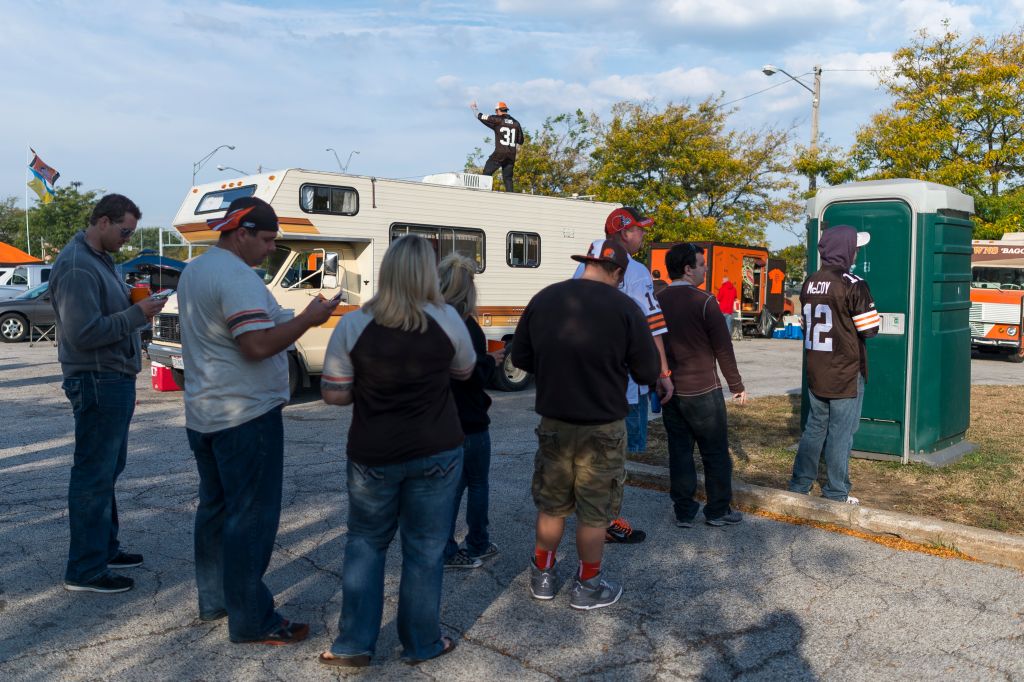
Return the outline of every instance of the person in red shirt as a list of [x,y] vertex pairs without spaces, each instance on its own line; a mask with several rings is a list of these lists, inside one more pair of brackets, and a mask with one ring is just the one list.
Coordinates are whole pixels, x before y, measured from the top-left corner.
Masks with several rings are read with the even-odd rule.
[[733,314],[737,307],[737,293],[735,288],[727,276],[723,276],[721,285],[716,296],[720,310],[724,316],[726,325],[731,336],[733,328]]

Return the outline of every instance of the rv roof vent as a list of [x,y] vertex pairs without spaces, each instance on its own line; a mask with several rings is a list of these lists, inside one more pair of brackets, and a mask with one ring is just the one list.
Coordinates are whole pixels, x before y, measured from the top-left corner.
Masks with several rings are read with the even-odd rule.
[[489,176],[475,174],[452,172],[441,173],[426,176],[422,179],[424,183],[480,189],[490,191],[493,184],[493,178]]

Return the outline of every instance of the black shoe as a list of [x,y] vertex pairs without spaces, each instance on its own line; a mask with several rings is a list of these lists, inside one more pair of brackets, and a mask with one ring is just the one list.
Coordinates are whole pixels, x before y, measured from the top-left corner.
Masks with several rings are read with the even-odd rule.
[[606,530],[605,543],[616,543],[633,544],[641,542],[647,537],[645,531],[633,529],[627,521],[623,518],[618,518],[613,521]]
[[676,519],[675,526],[683,528],[694,528],[695,517],[687,517],[689,518]]
[[117,555],[108,561],[108,568],[117,569],[123,569],[137,567],[143,565],[143,556],[140,554],[132,554],[119,551]]
[[269,645],[285,645],[297,643],[305,639],[309,633],[309,624],[293,622],[284,619],[277,628],[266,635],[252,640],[243,640],[236,643],[255,643]]
[[86,583],[76,583],[65,580],[64,584],[64,588],[69,591],[106,593],[116,593],[125,592],[131,590],[134,585],[134,581],[130,578],[114,574],[108,572]]
[[731,510],[722,516],[714,518],[706,518],[706,522],[708,525],[721,527],[722,526],[739,524],[742,520],[742,514],[737,511]]

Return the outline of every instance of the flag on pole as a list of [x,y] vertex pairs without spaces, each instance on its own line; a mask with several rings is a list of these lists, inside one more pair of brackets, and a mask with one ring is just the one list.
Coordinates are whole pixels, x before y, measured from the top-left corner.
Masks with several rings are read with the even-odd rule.
[[55,184],[60,175],[58,171],[50,166],[43,162],[34,149],[29,148],[33,155],[33,159],[29,165],[30,169],[48,185],[51,189]]
[[53,201],[53,194],[45,182],[40,177],[36,176],[27,183],[29,188],[33,190],[38,196],[41,202],[45,204],[49,203]]
[[36,152],[30,148],[33,157],[28,167],[33,177],[27,184],[38,196],[40,201],[45,204],[52,202],[54,198],[54,185],[60,175],[58,171],[42,161]]

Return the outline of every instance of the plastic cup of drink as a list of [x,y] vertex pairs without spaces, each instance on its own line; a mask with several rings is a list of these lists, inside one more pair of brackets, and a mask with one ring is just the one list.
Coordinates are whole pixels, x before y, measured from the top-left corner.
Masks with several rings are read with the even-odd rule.
[[145,284],[137,284],[131,288],[130,295],[130,299],[133,304],[137,303],[151,296],[151,289],[149,285]]

